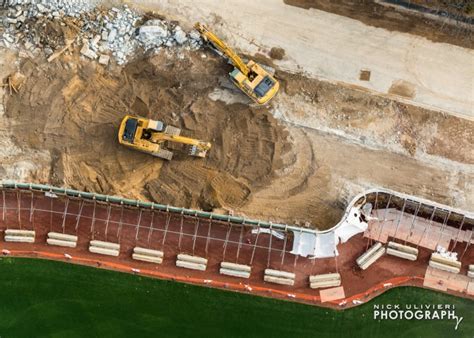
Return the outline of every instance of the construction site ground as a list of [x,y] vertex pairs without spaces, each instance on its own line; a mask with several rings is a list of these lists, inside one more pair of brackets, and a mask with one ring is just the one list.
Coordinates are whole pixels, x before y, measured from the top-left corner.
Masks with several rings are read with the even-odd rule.
[[[391,93],[380,96],[381,88],[354,85],[353,81],[342,76],[336,81],[325,81],[315,76],[335,78],[337,73],[318,74],[317,70],[332,70],[334,65],[321,63],[310,54],[304,56],[312,65],[305,65],[295,51],[282,48],[289,40],[283,37],[281,45],[271,39],[264,42],[279,50],[254,47],[255,38],[265,39],[266,35],[254,36],[252,41],[233,36],[223,28],[223,18],[217,14],[208,22],[240,49],[265,64],[275,67],[283,88],[268,107],[257,107],[233,87],[225,74],[232,68],[216,55],[205,49],[190,51],[178,48],[162,50],[155,55],[141,54],[122,67],[112,63],[108,68],[80,57],[78,49],[49,63],[41,56],[18,55],[17,51],[0,48],[1,79],[19,71],[26,79],[18,93],[4,91],[4,111],[0,116],[0,177],[7,179],[44,183],[192,208],[237,214],[255,218],[328,229],[339,220],[348,199],[365,189],[378,186],[416,195],[459,208],[471,210],[474,202],[474,121],[417,106],[419,95],[413,98],[413,86],[407,81],[401,80],[390,87]],[[169,163],[118,145],[117,128],[123,116],[128,113],[158,119],[182,128],[184,135],[210,141],[213,145],[206,160],[191,158],[176,151],[175,159]],[[449,58],[454,55],[463,65],[473,50],[423,40],[422,44],[435,48],[430,54]],[[443,91],[455,90],[457,95],[465,95],[470,89],[464,78],[468,72],[453,72],[448,82],[437,79],[432,94],[436,97],[439,83],[443,83]],[[166,1],[155,7],[175,19],[190,11],[185,5],[177,14]],[[454,110],[461,113],[472,106],[472,97],[466,96]],[[205,11],[199,11],[182,23],[184,27],[205,15]],[[338,26],[361,25],[339,16]],[[448,95],[439,109],[458,100]],[[415,73],[426,64],[419,62],[412,64]],[[274,10],[281,14],[281,9],[276,4]],[[333,15],[318,11],[315,15]],[[396,38],[409,39],[407,34]]]
[[[274,62],[280,69],[297,72],[339,83],[342,82],[377,92],[401,100],[440,111],[444,111],[474,119],[472,71],[474,53],[472,49],[473,28],[465,29],[454,21],[452,30],[447,31],[449,25],[443,21],[432,26],[426,23],[428,17],[414,15],[402,9],[394,10],[392,15],[386,13],[383,20],[376,14],[385,12],[379,9],[381,1],[371,1],[355,2],[337,1],[332,7],[327,1],[302,1],[246,0],[237,2],[205,0],[169,0],[155,1],[139,0],[133,2],[134,6],[166,14],[167,18],[179,20],[183,27],[190,27],[196,21],[207,22],[221,36],[234,47],[251,55],[269,53],[273,47],[284,51],[284,56]],[[423,27],[422,32],[404,33],[411,24]],[[471,45],[463,48],[450,43],[462,40],[470,41]],[[363,70],[371,71],[370,80],[363,80],[360,75]],[[304,2],[321,9],[311,8],[307,9],[295,6]],[[436,33],[426,34],[426,32],[443,32],[444,40],[437,42]],[[348,7],[359,14],[355,20]],[[338,7],[336,14],[330,12],[334,7]],[[379,25],[381,21],[385,22],[383,28]]]

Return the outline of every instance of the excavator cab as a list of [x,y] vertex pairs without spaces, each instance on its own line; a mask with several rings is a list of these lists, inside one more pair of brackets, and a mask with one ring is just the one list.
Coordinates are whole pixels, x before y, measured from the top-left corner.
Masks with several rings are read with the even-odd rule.
[[195,23],[195,28],[201,35],[204,41],[208,43],[213,49],[217,51],[219,55],[222,55],[227,58],[230,62],[235,67],[233,71],[229,73],[232,82],[253,100],[259,104],[265,104],[279,91],[279,83],[273,76],[257,63],[251,60],[246,63],[229,47],[213,33],[209,31],[207,27],[199,23]]
[[173,152],[166,146],[170,143],[184,144],[188,149],[188,155],[198,157],[205,157],[208,151],[211,147],[211,143],[180,136],[181,129],[168,125],[160,121],[127,115],[123,119],[119,128],[118,138],[119,143],[134,149],[168,160],[172,160]]

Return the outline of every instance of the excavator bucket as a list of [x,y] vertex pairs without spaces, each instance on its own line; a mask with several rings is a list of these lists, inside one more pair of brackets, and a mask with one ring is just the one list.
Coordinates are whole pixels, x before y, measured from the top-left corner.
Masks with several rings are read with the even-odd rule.
[[189,149],[189,155],[197,157],[201,157],[202,158],[206,157],[207,151],[207,149],[202,149],[195,145],[191,145]]

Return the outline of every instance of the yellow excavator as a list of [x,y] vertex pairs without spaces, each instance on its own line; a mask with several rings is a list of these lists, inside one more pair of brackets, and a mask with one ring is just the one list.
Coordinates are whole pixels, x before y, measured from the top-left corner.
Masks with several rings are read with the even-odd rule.
[[258,64],[251,60],[246,63],[230,48],[204,25],[197,22],[194,27],[200,33],[202,38],[206,42],[220,54],[225,56],[234,67],[233,71],[229,73],[231,79],[237,87],[238,87],[253,100],[259,104],[265,104],[279,91],[279,82],[263,68]]
[[166,160],[171,160],[174,153],[167,148],[168,142],[182,144],[186,145],[189,149],[189,155],[204,158],[211,147],[211,143],[198,140],[191,138],[180,136],[181,129],[171,126],[159,121],[127,115],[123,119],[119,128],[118,138],[119,143],[132,148]]

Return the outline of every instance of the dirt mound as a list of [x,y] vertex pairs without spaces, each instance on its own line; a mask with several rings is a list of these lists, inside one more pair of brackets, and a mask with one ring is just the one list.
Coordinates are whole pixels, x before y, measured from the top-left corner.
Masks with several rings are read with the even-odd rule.
[[285,55],[285,50],[282,48],[278,47],[274,47],[270,49],[269,55],[272,59],[281,60],[282,60]]
[[[221,61],[213,57],[202,59],[200,53],[188,52],[173,54],[163,52],[152,57],[136,60],[122,69],[108,70],[94,63],[84,62],[71,56],[64,56],[54,62],[37,65],[31,60],[24,61],[20,69],[27,79],[20,94],[8,98],[5,114],[14,121],[13,132],[15,141],[19,146],[47,150],[51,153],[51,175],[48,183],[110,194],[118,194],[135,198],[147,198],[161,203],[210,210],[216,208],[232,209],[245,205],[254,191],[268,184],[276,171],[283,165],[278,159],[288,148],[287,133],[264,108],[255,108],[240,104],[226,105],[222,102],[208,99],[208,95],[218,84],[218,78],[226,72]],[[173,161],[166,162],[118,145],[117,128],[123,116],[128,113],[158,119],[183,129],[182,134],[212,142],[212,148],[206,159],[192,158],[176,150]]]

